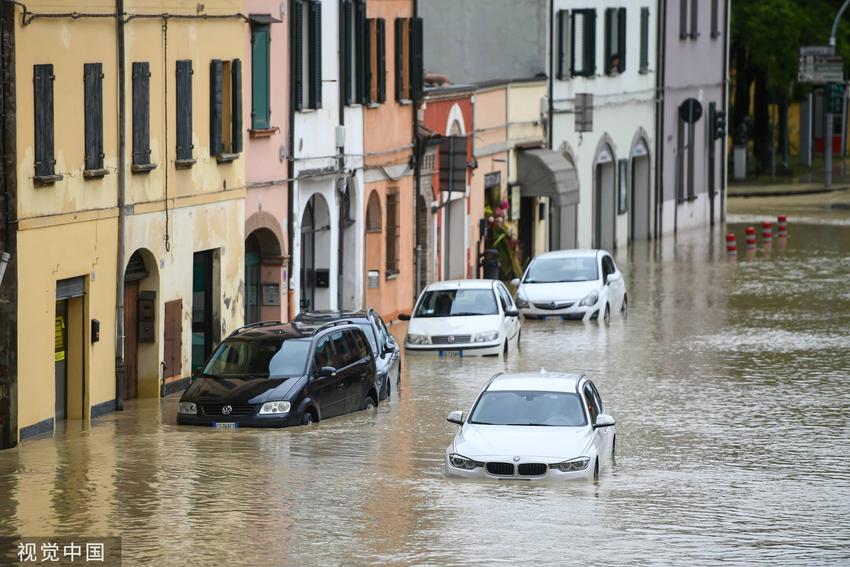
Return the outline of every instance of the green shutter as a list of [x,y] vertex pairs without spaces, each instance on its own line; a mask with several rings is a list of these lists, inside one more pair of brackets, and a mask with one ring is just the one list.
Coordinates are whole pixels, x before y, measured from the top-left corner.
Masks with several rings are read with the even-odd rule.
[[364,86],[363,90],[362,103],[367,105],[373,103],[371,89],[372,81],[371,62],[372,58],[371,39],[372,32],[370,19],[364,21],[364,46],[363,50],[364,72],[363,76]]
[[423,19],[419,17],[415,17],[410,20],[411,27],[410,32],[410,79],[411,99],[416,101],[421,100],[423,95],[424,79],[424,38]]
[[376,20],[376,29],[377,39],[376,43],[377,51],[377,103],[384,103],[386,99],[386,34],[385,19],[381,18]]
[[341,23],[342,29],[342,45],[340,50],[342,54],[343,68],[343,96],[345,105],[348,106],[354,102],[352,95],[353,66],[352,64],[353,36],[352,32],[353,22],[353,5],[351,0],[343,0],[341,5],[342,13]]
[[222,130],[223,90],[223,62],[218,59],[213,59],[210,65],[210,154],[217,157],[223,153]]
[[270,129],[270,26],[266,24],[255,24],[251,27],[252,39],[252,96],[251,129]]
[[617,20],[617,47],[620,60],[618,71],[620,74],[626,71],[626,60],[627,56],[626,51],[627,15],[626,8],[620,8],[617,12],[618,17]]
[[355,35],[356,51],[355,56],[356,62],[355,99],[357,103],[362,104],[367,103],[367,94],[369,82],[367,76],[369,63],[366,48],[367,35],[366,34],[366,9],[365,0],[357,0],[355,6]]
[[405,18],[396,18],[394,22],[394,77],[395,97],[396,101],[402,101],[404,98],[404,70],[402,58],[403,56],[403,31],[405,23]]
[[322,107],[322,5],[319,0],[315,0],[310,3],[309,24],[309,54],[308,58],[309,68],[309,107],[313,109],[318,109]]
[[649,8],[645,7],[641,9],[641,32],[640,55],[640,72],[644,73],[648,71],[649,65],[649,19],[650,15]]
[[295,110],[302,110],[304,107],[303,92],[304,79],[303,58],[303,27],[304,15],[303,4],[301,0],[294,0],[293,7],[291,34],[292,56],[293,61],[292,70],[293,105]]
[[242,80],[242,65],[240,59],[234,59],[231,63],[231,153],[241,153],[243,145],[243,135]]

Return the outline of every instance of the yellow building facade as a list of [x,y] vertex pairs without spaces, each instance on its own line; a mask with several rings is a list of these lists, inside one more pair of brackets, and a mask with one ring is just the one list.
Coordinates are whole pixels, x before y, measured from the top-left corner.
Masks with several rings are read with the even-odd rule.
[[18,251],[18,426],[20,439],[53,430],[60,419],[88,419],[123,406],[124,400],[139,396],[157,396],[180,386],[218,341],[242,322],[245,170],[242,148],[241,90],[246,23],[241,2],[222,0],[213,6],[184,1],[124,1],[123,14],[116,14],[116,2],[88,1],[74,3],[76,12],[112,16],[69,18],[64,2],[33,0],[16,7],[15,40]]

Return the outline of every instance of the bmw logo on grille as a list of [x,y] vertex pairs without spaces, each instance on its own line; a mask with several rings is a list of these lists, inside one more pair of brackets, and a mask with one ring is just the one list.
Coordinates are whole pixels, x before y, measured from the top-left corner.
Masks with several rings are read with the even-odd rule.
[[229,405],[226,405],[222,407],[222,414],[224,415],[228,415],[231,413],[233,408]]
[[455,341],[455,337],[453,336],[448,336],[447,341],[449,343],[454,343]]
[[520,456],[514,456],[513,459],[514,462],[519,462],[520,460]]

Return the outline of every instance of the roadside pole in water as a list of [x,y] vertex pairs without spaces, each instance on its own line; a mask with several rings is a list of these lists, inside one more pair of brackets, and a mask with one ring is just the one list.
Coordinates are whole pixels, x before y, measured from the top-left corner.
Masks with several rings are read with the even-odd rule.
[[[833,116],[832,112],[826,112],[825,117],[826,123],[825,127],[824,146],[825,188],[831,188],[832,182],[832,143],[833,137],[832,133],[833,129]],[[829,87],[828,85],[826,97],[829,97]]]

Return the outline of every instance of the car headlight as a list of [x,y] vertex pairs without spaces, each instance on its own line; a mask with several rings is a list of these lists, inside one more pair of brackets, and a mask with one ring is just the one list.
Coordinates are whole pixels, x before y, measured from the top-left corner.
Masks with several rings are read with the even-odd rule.
[[197,415],[197,407],[195,403],[191,402],[179,402],[178,407],[178,414],[193,415]]
[[482,342],[489,342],[497,340],[499,335],[499,330],[489,331],[476,333],[473,337],[473,342],[477,343]]
[[519,308],[525,308],[529,307],[529,302],[525,296],[522,292],[522,287],[517,292],[515,299],[516,306]]
[[286,401],[274,401],[272,402],[267,402],[263,404],[259,412],[260,415],[271,414],[284,414],[289,413],[291,406],[290,402]]
[[482,467],[483,463],[478,462],[458,454],[453,453],[449,455],[449,463],[452,467],[465,470],[473,470],[478,467]]
[[595,305],[598,301],[599,297],[596,291],[590,293],[584,298],[580,301],[579,306],[587,306],[587,307]]
[[421,345],[430,344],[430,339],[427,335],[415,334],[407,334],[407,343],[414,345]]
[[590,457],[580,457],[565,461],[560,463],[550,464],[548,468],[558,470],[562,472],[572,472],[586,469],[590,461]]

